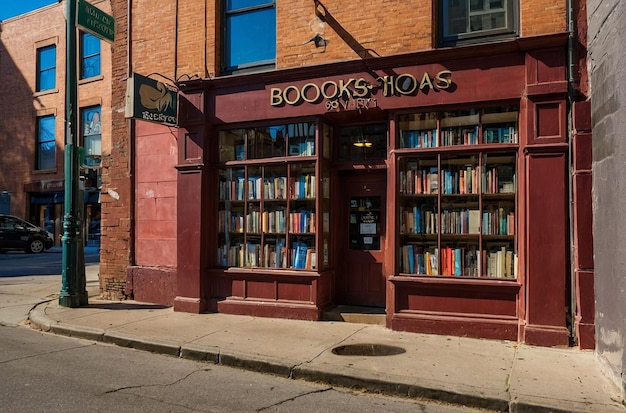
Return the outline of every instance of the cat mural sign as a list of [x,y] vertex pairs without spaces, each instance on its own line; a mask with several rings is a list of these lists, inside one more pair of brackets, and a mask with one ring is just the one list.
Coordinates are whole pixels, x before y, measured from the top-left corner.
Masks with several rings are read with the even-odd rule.
[[127,81],[127,88],[125,113],[127,118],[133,118],[162,124],[176,127],[178,118],[177,109],[178,96],[176,92],[170,89],[165,83],[134,73]]

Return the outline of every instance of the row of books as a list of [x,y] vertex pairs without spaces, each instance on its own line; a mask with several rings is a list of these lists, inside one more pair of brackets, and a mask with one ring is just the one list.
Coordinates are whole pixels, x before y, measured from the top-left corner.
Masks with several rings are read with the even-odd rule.
[[515,235],[515,213],[510,207],[488,207],[489,209],[482,212],[482,235]]
[[315,155],[315,149],[314,138],[310,138],[305,141],[299,142],[293,142],[289,143],[289,156],[311,156]]
[[479,194],[478,175],[479,177],[478,167],[474,166],[467,166],[457,169],[442,169],[442,194]]
[[442,130],[441,134],[442,142],[442,146],[469,145],[474,145],[478,144],[478,125],[473,127],[464,127],[446,128]]
[[405,148],[429,148],[438,146],[438,133],[437,129],[433,129],[429,130],[406,130],[402,131],[400,139],[400,147]]
[[263,245],[256,243],[250,243],[230,245],[223,245],[217,249],[217,256],[219,265],[226,267],[241,267],[287,268],[304,269],[317,269],[317,258],[315,249],[300,242],[294,242],[291,249],[286,247],[284,240],[277,240],[275,244],[267,243]]
[[400,251],[400,272],[405,274],[416,275],[455,276],[517,279],[518,265],[517,254],[505,246],[488,250],[480,251],[476,245],[465,247],[445,247],[440,249],[435,247],[426,247],[410,244],[402,247]]
[[[515,175],[513,171],[513,165],[499,165],[489,167],[480,175],[478,166],[468,166],[456,170],[444,168],[441,172],[441,185],[443,194],[479,194],[479,177],[481,175],[482,193],[515,193]],[[437,194],[439,187],[439,170],[435,167],[430,167],[419,169],[412,167],[404,171],[400,171],[400,193],[408,195],[431,194]]]
[[513,165],[498,165],[487,167],[485,172],[482,176],[482,193],[515,193],[515,174]]
[[418,169],[414,166],[410,166],[406,171],[400,171],[400,193],[409,195],[424,194],[438,194],[438,182],[439,176],[437,167],[433,167]]
[[442,234],[480,234],[480,219],[481,217],[480,210],[476,209],[447,209],[442,211],[441,216],[441,230]]
[[517,129],[513,126],[489,126],[484,128],[483,133],[483,142],[488,144],[495,143],[503,143],[501,144],[510,143],[514,144],[518,143],[518,138]]
[[[220,181],[218,190],[220,200],[256,200],[261,199],[261,194],[267,199],[287,199],[288,197],[292,199],[315,198],[316,194],[316,182],[314,174],[304,174],[297,177],[274,177],[270,178],[254,177],[247,178],[247,188],[245,184],[246,180],[242,177],[238,177],[232,180]],[[289,194],[286,193],[288,188]]]
[[423,209],[417,205],[412,207],[406,207],[402,209],[400,216],[400,230],[402,234],[436,234],[438,231],[438,219],[437,214],[434,210]]
[[222,210],[218,212],[218,226],[219,232],[235,232],[242,233],[244,228],[251,233],[284,233],[288,227],[290,233],[315,233],[316,229],[315,221],[316,217],[315,212],[303,209],[291,212],[287,216],[285,209],[281,208],[273,211],[250,211],[245,216],[242,212]]
[[[515,235],[515,212],[509,207],[498,207],[488,206],[486,210],[474,209],[462,208],[448,209],[441,211],[441,234],[473,234],[494,235]],[[400,214],[400,228],[401,234],[436,234],[438,230],[438,217],[436,211],[418,206],[403,207]]]
[[[424,130],[402,130],[400,136],[400,148],[426,148],[439,147],[438,129],[426,129]],[[479,143],[479,125],[468,127],[461,127],[443,128],[441,131],[441,146],[470,145],[475,145]],[[504,124],[498,125],[483,126],[482,137],[482,142],[486,144],[514,144],[518,143],[518,134],[515,126]]]

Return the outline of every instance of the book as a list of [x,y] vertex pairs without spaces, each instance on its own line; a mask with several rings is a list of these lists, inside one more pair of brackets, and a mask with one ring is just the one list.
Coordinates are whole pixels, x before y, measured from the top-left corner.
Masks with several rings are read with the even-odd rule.
[[479,234],[480,232],[480,221],[481,215],[480,210],[469,210],[468,229],[468,233],[471,234]]
[[408,246],[407,244],[408,265],[408,271],[411,275],[415,273],[415,260],[413,247],[414,246],[409,244]]
[[295,250],[293,268],[299,269],[303,269],[306,267],[307,245],[300,243],[294,243],[294,252]]

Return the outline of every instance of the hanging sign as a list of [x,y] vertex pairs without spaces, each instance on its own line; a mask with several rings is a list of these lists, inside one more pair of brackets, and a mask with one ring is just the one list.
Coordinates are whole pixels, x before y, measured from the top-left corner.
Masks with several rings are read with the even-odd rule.
[[83,30],[101,39],[111,43],[114,43],[115,27],[115,21],[114,17],[102,11],[96,7],[85,1],[79,0],[76,18],[78,26]]
[[127,81],[127,91],[125,112],[127,118],[132,118],[173,126],[177,125],[178,117],[177,108],[178,96],[176,92],[170,89],[163,83],[153,79],[134,73]]

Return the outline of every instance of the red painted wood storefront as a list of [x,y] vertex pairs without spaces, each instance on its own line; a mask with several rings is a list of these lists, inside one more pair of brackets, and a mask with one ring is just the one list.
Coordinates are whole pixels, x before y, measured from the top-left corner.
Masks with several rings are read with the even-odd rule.
[[318,320],[324,310],[340,304],[382,307],[386,310],[387,327],[396,330],[512,340],[543,345],[568,345],[569,333],[565,315],[569,296],[566,38],[560,35],[499,44],[355,61],[182,83],[177,187],[178,240],[175,310],[192,312],[215,311],[236,314]]

